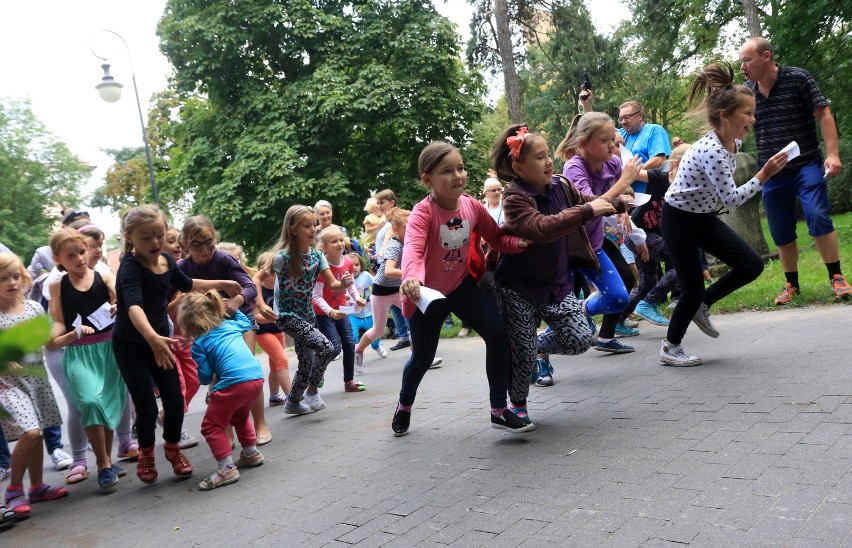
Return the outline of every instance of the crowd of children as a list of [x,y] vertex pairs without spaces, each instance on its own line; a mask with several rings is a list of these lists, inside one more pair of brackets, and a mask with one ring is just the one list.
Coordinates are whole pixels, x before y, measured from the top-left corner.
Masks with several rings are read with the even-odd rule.
[[[88,478],[85,443],[95,452],[98,485],[111,490],[125,471],[111,460],[114,432],[119,438],[118,458],[137,458],[136,475],[145,483],[157,482],[155,427],[161,424],[165,456],[177,477],[188,478],[194,470],[183,450],[194,441],[183,427],[184,415],[201,384],[210,385],[201,431],[218,465],[198,486],[205,491],[238,481],[239,470],[264,463],[258,447],[273,439],[263,414],[266,403],[297,415],[318,412],[327,407],[320,394],[329,362],[342,353],[345,392],[363,392],[367,387],[353,376],[364,372],[364,352],[369,345],[383,358],[389,354],[380,341],[391,313],[399,340],[392,350],[411,347],[390,428],[396,437],[409,433],[416,392],[433,365],[443,323],[452,312],[484,340],[491,426],[513,433],[535,429],[527,407],[530,379],[553,375],[550,354],[577,355],[591,348],[616,354],[633,350],[614,337],[636,334],[625,322],[633,309],[657,325],[669,323],[649,301],[663,255],[673,263],[682,290],[660,352],[663,364],[696,365],[702,362],[680,345],[690,319],[710,336],[719,336],[709,319],[709,306],[761,273],[761,259],[718,218],[716,202],[735,208],[760,190],[761,184],[787,162],[784,152],[771,158],[753,180],[737,189],[731,177],[737,148],[753,123],[754,99],[750,89],[733,85],[731,70],[713,64],[697,76],[689,99],[703,98],[712,130],[694,145],[675,148],[670,171],[642,171],[637,157],[621,163],[613,120],[605,113],[579,114],[556,152],[565,161],[562,175],[556,174],[546,139],[523,125],[512,125],[496,140],[492,152],[494,174],[507,185],[501,201],[496,194],[484,204],[466,194],[467,174],[460,151],[448,142],[432,142],[421,152],[417,170],[428,194],[409,211],[398,207],[395,193],[386,189],[368,198],[360,243],[333,222],[331,204],[321,199],[314,207],[294,205],[286,211],[278,240],[250,269],[239,246],[220,244],[213,224],[203,216],[189,217],[178,231],[155,206],[136,206],[122,217],[124,251],[115,276],[99,262],[103,233],[87,222],[57,231],[49,242],[56,273],[40,286],[55,324],[45,348],[51,372],[69,403],[68,425],[74,456],[67,484]],[[45,375],[42,353],[34,353],[11,365],[22,372],[0,372],[0,403],[8,415],[0,419],[6,438],[16,443],[0,518],[4,524],[30,515],[30,504],[67,496],[67,489],[42,483],[41,431],[61,424],[60,413]],[[45,314],[42,304],[26,298],[32,279],[17,255],[0,252],[0,330]],[[705,290],[699,257],[701,247],[733,267]],[[627,215],[634,201],[627,188],[635,179],[650,183],[651,203]],[[269,398],[264,398],[263,371],[253,352],[256,342],[269,356]],[[595,288],[582,299],[577,298],[574,273],[580,272]],[[284,335],[292,339],[299,364],[291,380]],[[486,270],[493,272],[497,300],[480,287]],[[443,295],[426,306],[418,304],[426,287]],[[235,436],[242,448],[236,462],[231,455]],[[593,315],[605,317],[596,339]],[[490,192],[503,187],[496,178],[485,185]],[[24,491],[24,474],[29,473],[30,491]],[[137,442],[128,433],[133,420]],[[638,236],[621,238],[635,228]]]

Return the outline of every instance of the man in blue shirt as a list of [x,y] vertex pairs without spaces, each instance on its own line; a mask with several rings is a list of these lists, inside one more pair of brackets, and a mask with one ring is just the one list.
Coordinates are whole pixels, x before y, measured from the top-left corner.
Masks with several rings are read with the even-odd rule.
[[[826,178],[840,174],[842,167],[838,150],[838,132],[827,99],[823,96],[811,75],[801,68],[777,65],[770,43],[763,37],[752,37],[739,50],[740,67],[747,80],[746,85],[755,91],[756,106],[754,130],[759,166],[793,140],[799,144],[800,156],[790,161],[785,168],[766,182],[763,188],[763,202],[771,235],[778,248],[780,260],[787,282],[775,301],[776,305],[788,304],[799,291],[795,201],[797,197],[801,203],[810,234],[826,266],[831,286],[837,298],[847,298],[852,292],[841,271],[837,235],[831,218]],[[820,148],[816,130],[818,120],[826,152],[824,160]]]
[[[661,125],[645,122],[645,114],[643,106],[637,101],[629,101],[620,105],[618,121],[622,126],[619,131],[625,141],[625,147],[635,155],[639,155],[643,162],[642,169],[648,170],[661,167],[671,152],[670,138],[667,132]],[[633,184],[635,190],[643,192],[646,184],[637,182]]]

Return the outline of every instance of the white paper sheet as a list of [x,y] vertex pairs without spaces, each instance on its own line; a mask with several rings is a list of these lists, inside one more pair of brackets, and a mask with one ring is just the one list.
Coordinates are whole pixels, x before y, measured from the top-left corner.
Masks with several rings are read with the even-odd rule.
[[424,286],[419,287],[420,293],[420,297],[417,301],[416,304],[420,311],[425,314],[428,307],[433,301],[446,298],[441,292]]
[[356,305],[352,304],[348,304],[339,307],[338,310],[343,313],[348,315],[356,312]]
[[631,151],[627,149],[626,145],[620,145],[620,153],[623,167],[628,161],[634,157]]
[[114,323],[114,318],[111,314],[111,306],[109,302],[105,302],[101,307],[91,314],[87,318],[92,325],[99,331],[104,329]]
[[798,143],[795,141],[793,141],[790,143],[781,150],[781,152],[786,152],[788,155],[788,162],[800,156],[800,149]]
[[72,325],[76,331],[77,337],[79,340],[82,336],[82,319],[80,315],[78,314],[75,319],[72,323]]
[[635,206],[640,206],[645,204],[650,201],[652,195],[645,193],[635,192],[634,201]]

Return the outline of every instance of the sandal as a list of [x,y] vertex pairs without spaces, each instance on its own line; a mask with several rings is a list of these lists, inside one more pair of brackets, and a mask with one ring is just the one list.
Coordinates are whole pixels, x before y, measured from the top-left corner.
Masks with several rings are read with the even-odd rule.
[[56,500],[68,496],[68,492],[64,487],[58,486],[51,486],[43,482],[40,486],[34,488],[30,488],[29,493],[29,499],[30,503],[36,503]]
[[[272,441],[272,437],[271,432],[270,434],[263,436],[258,435],[256,438],[256,446],[262,446],[267,444],[271,442]],[[233,450],[233,445],[232,448]]]
[[1,503],[0,504],[0,530],[2,530],[12,526],[12,525],[18,521],[18,517],[15,512],[15,511]]
[[31,510],[30,502],[28,501],[23,489],[11,489],[7,488],[5,494],[5,505],[14,512],[15,517],[19,520],[29,518]]
[[118,449],[117,458],[121,460],[134,460],[138,459],[139,453],[139,444],[131,439],[129,439],[124,442],[120,443]]
[[353,381],[349,381],[345,383],[345,392],[362,392],[366,390],[366,386],[359,381]]
[[74,463],[71,468],[70,468],[65,480],[66,484],[74,484],[79,483],[88,479],[89,475],[86,464],[84,463]]
[[284,405],[288,399],[286,397],[282,396],[278,393],[269,396],[269,403],[270,407]]
[[219,487],[231,484],[237,482],[240,477],[239,472],[236,467],[226,470],[219,467],[213,474],[199,483],[199,489],[203,491],[207,491],[215,489]]

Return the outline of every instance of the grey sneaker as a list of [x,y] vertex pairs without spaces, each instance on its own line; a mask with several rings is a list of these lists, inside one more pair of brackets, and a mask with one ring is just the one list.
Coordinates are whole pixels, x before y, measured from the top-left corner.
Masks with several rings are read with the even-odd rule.
[[193,436],[191,436],[186,430],[182,430],[179,445],[180,449],[186,449],[198,446],[199,440]]
[[686,352],[682,346],[673,344],[664,339],[662,342],[660,353],[660,359],[664,364],[679,367],[688,367],[700,365],[703,363],[700,357],[692,355]]
[[364,357],[363,352],[358,352],[356,349],[354,357],[354,373],[359,375],[364,373],[363,362]]
[[309,408],[314,412],[322,410],[326,408],[326,405],[321,397],[318,393],[313,394],[305,393],[304,399]]
[[702,302],[699,308],[694,315],[692,320],[699,328],[702,331],[709,336],[715,338],[719,337],[719,332],[715,329],[710,320],[709,308]]
[[388,352],[383,346],[379,345],[375,350],[379,355],[382,359],[387,358],[388,354]]
[[300,415],[312,413],[314,411],[307,405],[301,401],[294,401],[289,399],[284,405],[284,412],[287,414],[291,414]]
[[53,463],[54,469],[58,471],[63,470],[69,467],[73,463],[73,459],[65,452],[60,448],[58,448],[53,451],[51,455],[51,459]]

